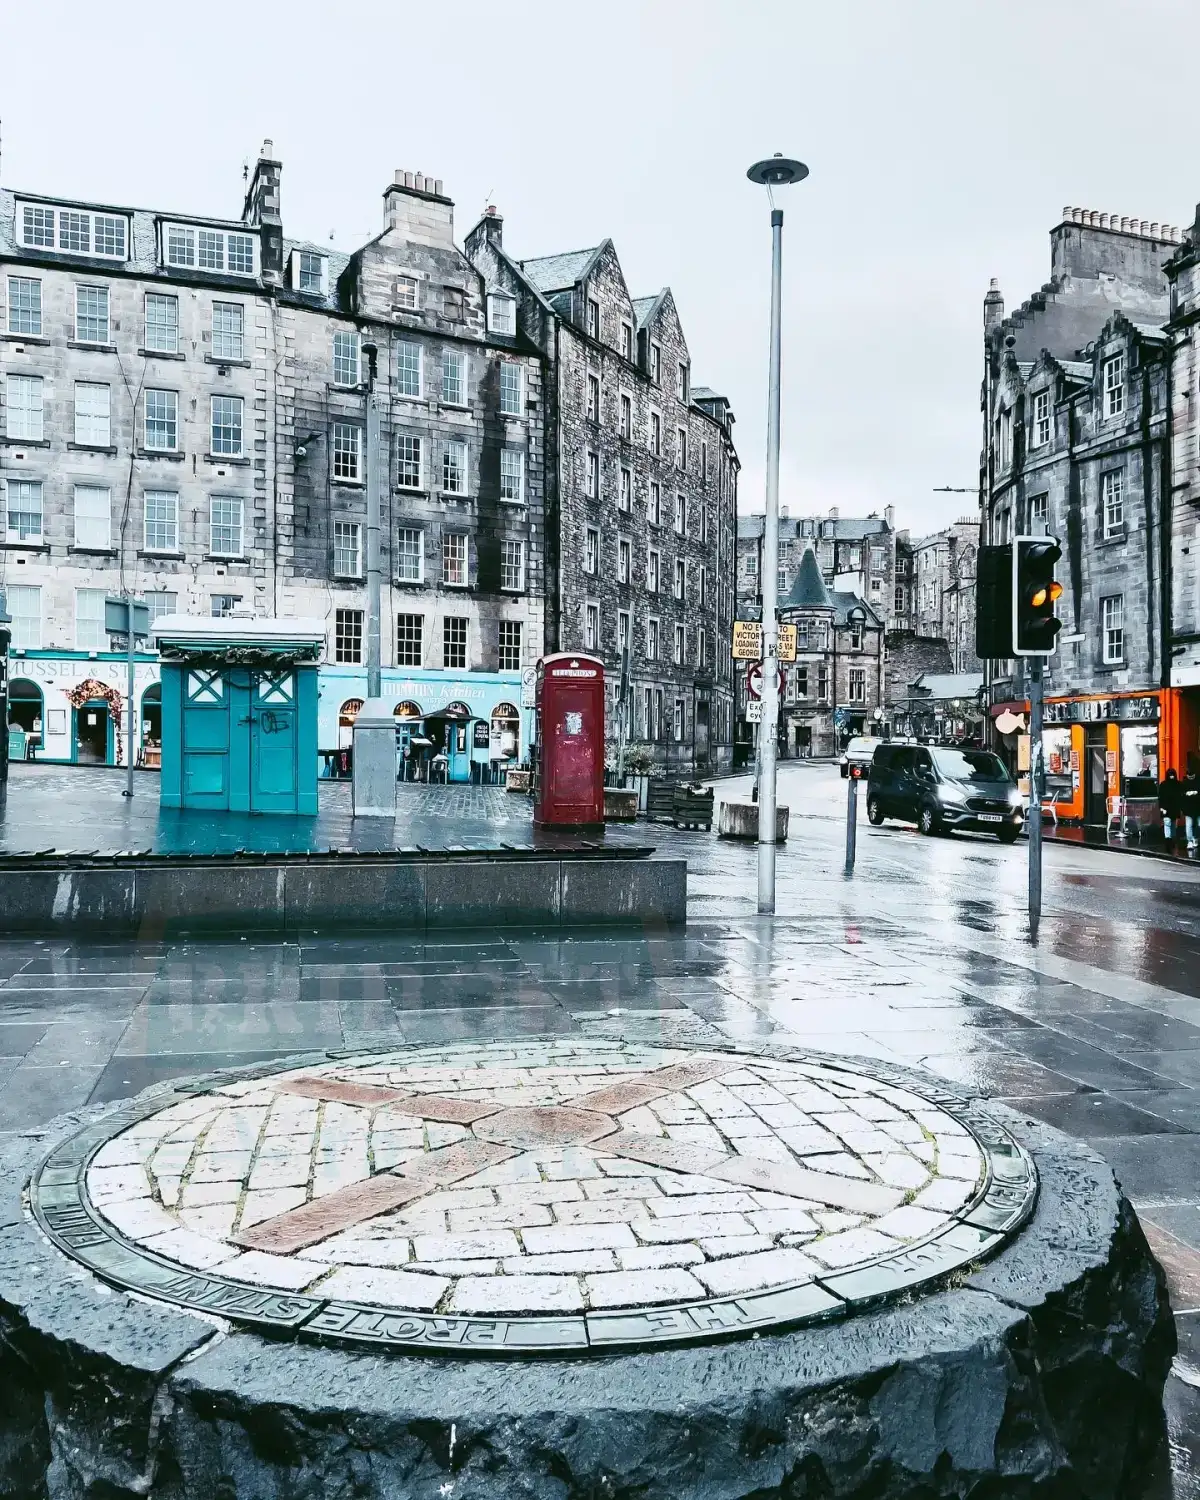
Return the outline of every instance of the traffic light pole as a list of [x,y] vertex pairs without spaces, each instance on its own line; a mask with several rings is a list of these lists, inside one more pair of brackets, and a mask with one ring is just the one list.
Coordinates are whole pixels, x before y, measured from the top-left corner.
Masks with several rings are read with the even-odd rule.
[[1028,660],[1030,675],[1030,792],[1028,818],[1029,859],[1028,876],[1028,903],[1031,938],[1036,942],[1040,920],[1042,900],[1042,825],[1041,806],[1043,779],[1043,658],[1031,656]]

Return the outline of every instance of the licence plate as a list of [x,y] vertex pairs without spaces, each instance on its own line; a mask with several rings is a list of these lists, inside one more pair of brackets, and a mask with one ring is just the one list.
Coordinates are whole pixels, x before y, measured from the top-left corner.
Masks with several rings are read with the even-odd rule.
[[978,815],[980,821],[998,823],[1003,821],[1003,817],[1001,814],[989,813],[982,813]]

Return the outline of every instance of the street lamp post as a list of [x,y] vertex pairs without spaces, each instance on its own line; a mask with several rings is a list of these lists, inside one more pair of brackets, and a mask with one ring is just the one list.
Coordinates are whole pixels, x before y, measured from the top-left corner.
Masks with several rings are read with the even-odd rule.
[[746,174],[752,182],[766,187],[771,205],[772,251],[771,318],[769,370],[766,495],[762,568],[763,662],[759,743],[758,866],[758,912],[773,915],[775,908],[776,803],[778,695],[778,630],[777,607],[778,563],[778,509],[781,381],[781,297],[783,212],[774,206],[773,189],[802,181],[809,173],[805,164],[776,155],[753,165]]
[[378,698],[381,693],[381,456],[380,411],[376,390],[378,347],[374,342],[367,341],[362,344],[362,352],[367,364],[365,470],[367,509],[366,554],[367,590],[368,597],[366,653],[368,699]]

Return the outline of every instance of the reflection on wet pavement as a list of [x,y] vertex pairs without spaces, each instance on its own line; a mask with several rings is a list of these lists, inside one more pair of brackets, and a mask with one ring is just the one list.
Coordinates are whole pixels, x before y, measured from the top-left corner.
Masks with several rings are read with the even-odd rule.
[[856,876],[842,877],[841,787],[827,767],[785,771],[781,796],[793,806],[793,836],[779,858],[778,917],[763,920],[754,913],[754,849],[645,823],[623,835],[689,858],[689,928],[680,933],[456,933],[439,942],[407,934],[317,935],[298,942],[229,941],[80,944],[65,939],[0,941],[0,1131],[24,1130],[75,1106],[132,1095],[155,1082],[283,1056],[446,1040],[560,1033],[702,1043],[707,1039],[787,1040],[817,1049],[913,1063],[1092,1143],[1115,1167],[1169,1273],[1180,1330],[1179,1376],[1168,1387],[1174,1476],[1157,1476],[1154,1493],[1195,1494],[1200,1424],[1200,879],[1190,869],[1063,845],[1046,850],[1046,911],[1037,948],[1026,939],[1024,851],[981,838],[923,839],[901,824],[860,830]]

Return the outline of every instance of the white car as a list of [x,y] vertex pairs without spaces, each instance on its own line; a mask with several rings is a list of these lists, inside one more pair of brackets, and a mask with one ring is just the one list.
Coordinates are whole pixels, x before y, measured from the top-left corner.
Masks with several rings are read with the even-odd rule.
[[851,765],[859,767],[861,775],[865,776],[869,771],[876,747],[883,742],[880,737],[853,737],[849,742],[845,751],[840,758],[840,770],[843,780],[849,777]]

